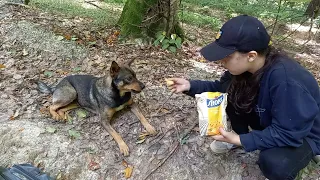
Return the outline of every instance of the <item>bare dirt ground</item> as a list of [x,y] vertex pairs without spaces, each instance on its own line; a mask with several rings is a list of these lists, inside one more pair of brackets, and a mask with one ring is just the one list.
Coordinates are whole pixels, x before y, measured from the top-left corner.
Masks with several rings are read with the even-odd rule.
[[[55,14],[51,14],[35,9],[9,5],[4,5],[4,1],[0,1],[0,64],[7,66],[0,70],[0,145],[0,166],[10,166],[14,164],[30,162],[40,167],[52,176],[58,179],[83,180],[124,179],[124,171],[123,160],[133,167],[133,172],[130,179],[144,179],[149,172],[168,156],[171,151],[175,149],[171,157],[147,179],[203,179],[238,180],[242,179],[253,180],[265,179],[256,164],[258,152],[246,153],[241,149],[236,149],[224,155],[214,155],[209,148],[212,139],[199,136],[196,128],[190,132],[181,145],[177,145],[180,136],[197,121],[197,115],[194,99],[181,94],[174,94],[156,116],[152,116],[170,95],[164,84],[164,77],[182,76],[187,78],[208,79],[214,80],[219,77],[223,69],[216,64],[201,63],[195,47],[185,46],[184,50],[175,55],[160,50],[152,46],[127,43],[122,44],[117,43],[113,44],[110,40],[114,35],[117,29],[111,28],[95,29],[87,25],[91,20],[80,18],[69,18]],[[50,96],[38,92],[35,82],[40,80],[53,85],[61,78],[71,74],[92,74],[98,76],[106,74],[112,61],[123,62],[133,58],[137,58],[132,66],[138,77],[146,86],[144,93],[135,95],[135,100],[151,123],[159,132],[157,136],[149,137],[142,143],[137,143],[137,139],[144,130],[138,120],[128,109],[119,113],[113,126],[121,135],[130,148],[130,157],[124,157],[119,153],[118,146],[112,138],[100,125],[98,117],[90,113],[84,118],[76,110],[70,113],[71,117],[68,122],[56,122],[49,117],[47,108],[50,104]],[[312,179],[319,178],[319,170],[315,170],[303,179]],[[70,138],[69,130],[79,132],[80,136],[76,138]],[[77,35],[78,39],[68,40],[67,33]],[[48,132],[47,128],[55,128],[55,133]],[[88,41],[96,41],[95,45],[88,45]],[[302,57],[307,55],[300,54],[296,57]]]

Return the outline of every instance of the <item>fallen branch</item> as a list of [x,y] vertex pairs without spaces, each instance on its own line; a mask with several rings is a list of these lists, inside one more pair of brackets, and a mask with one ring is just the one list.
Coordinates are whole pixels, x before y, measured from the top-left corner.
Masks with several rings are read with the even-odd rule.
[[175,146],[171,152],[167,155],[167,157],[160,162],[157,167],[156,167],[143,179],[145,180],[153,173],[160,167],[164,164],[167,159],[171,157],[171,156],[176,150],[179,146],[180,143],[178,141]]
[[[4,4],[7,5],[12,5],[21,6],[27,8],[32,8],[30,6],[20,3],[7,2],[7,3]],[[2,7],[2,6],[1,5],[1,7]]]
[[290,33],[285,37],[278,41],[277,43],[279,43],[283,41],[289,37],[297,31],[308,19],[307,17],[306,19],[302,21],[298,27],[293,31]]
[[[172,91],[171,94],[170,94],[168,98],[167,96],[167,98],[162,104],[155,114],[153,115],[157,115],[163,107],[164,105],[164,103],[165,105],[167,101],[172,97],[173,93]],[[153,116],[152,115],[152,117],[153,117]]]
[[129,126],[131,126],[131,125],[141,122],[139,120],[129,123]]
[[150,149],[150,148],[161,140],[168,132],[172,130],[172,128],[169,129],[165,132],[163,134],[159,139],[156,138],[159,138],[157,137],[154,139],[152,141],[156,139],[157,139],[157,140],[157,141],[154,142],[146,148],[146,150]]
[[189,127],[186,131],[180,138],[179,140],[180,142],[181,143],[183,139],[187,136],[198,123],[198,121],[196,121],[192,124],[193,125]]
[[98,8],[103,10],[103,8],[102,8],[97,5],[93,3],[95,1],[85,1],[85,3],[87,3]]

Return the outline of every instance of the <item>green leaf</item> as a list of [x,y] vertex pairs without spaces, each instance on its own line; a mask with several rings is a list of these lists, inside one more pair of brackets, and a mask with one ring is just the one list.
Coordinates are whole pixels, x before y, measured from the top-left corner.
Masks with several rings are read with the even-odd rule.
[[96,43],[96,41],[92,41],[92,42],[87,43],[90,45],[95,45]]
[[172,46],[171,47],[170,45],[169,50],[174,53],[176,52],[176,47]]
[[81,71],[81,67],[77,67],[73,69],[74,72],[78,72]]
[[62,36],[57,36],[57,39],[60,41],[64,39],[64,37]]
[[50,77],[53,75],[53,72],[49,71],[45,71],[44,74],[45,76]]
[[311,1],[309,0],[288,0],[288,2],[292,2],[303,3]]
[[47,132],[51,133],[55,133],[56,132],[56,128],[51,127],[47,127],[46,130]]
[[171,37],[171,39],[175,40],[177,36],[176,34],[172,34]]
[[163,36],[158,40],[161,42],[163,42],[165,40],[165,36]]
[[90,148],[88,148],[87,151],[89,154],[95,154],[96,153],[94,149]]
[[75,139],[80,137],[80,133],[75,130],[69,130],[68,133],[69,131],[69,135],[71,138],[75,138]]
[[81,118],[83,118],[87,117],[87,112],[86,111],[82,109],[78,109],[76,112],[77,116]]
[[169,43],[171,44],[175,44],[176,40],[172,39],[170,39]]
[[160,31],[156,34],[156,38],[159,39],[160,39],[166,35],[163,35],[161,31]]
[[69,114],[68,112],[66,115],[66,116],[68,124],[72,124],[73,123],[73,119]]
[[135,142],[137,143],[135,144],[140,144],[144,142],[146,139],[144,138]]
[[159,39],[158,41],[157,39],[154,43],[155,46],[158,46],[160,43]]
[[71,39],[72,41],[76,41],[78,38],[76,36],[72,36]]
[[181,48],[182,39],[179,37],[178,37],[175,42],[175,43],[177,47],[177,48]]
[[176,42],[181,44],[182,42],[182,40],[179,36],[176,40]]
[[169,40],[168,39],[164,39],[166,40],[163,40],[162,45],[169,44]]
[[187,138],[188,140],[189,136],[186,136],[186,137],[180,140],[180,141],[181,146],[182,144],[186,144],[187,142]]
[[162,49],[167,49],[169,46],[168,42],[167,44],[163,44]]

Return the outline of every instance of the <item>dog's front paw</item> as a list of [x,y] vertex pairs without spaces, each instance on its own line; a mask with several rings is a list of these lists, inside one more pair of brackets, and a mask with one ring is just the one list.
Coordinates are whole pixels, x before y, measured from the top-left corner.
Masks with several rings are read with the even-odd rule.
[[149,125],[148,125],[145,127],[148,133],[152,135],[158,134],[157,133],[157,132],[153,126]]
[[122,142],[124,143],[119,143],[118,146],[119,144],[120,151],[124,156],[128,156],[129,154],[129,149],[126,143]]
[[63,118],[57,113],[53,114],[52,112],[52,118],[57,121],[63,120]]

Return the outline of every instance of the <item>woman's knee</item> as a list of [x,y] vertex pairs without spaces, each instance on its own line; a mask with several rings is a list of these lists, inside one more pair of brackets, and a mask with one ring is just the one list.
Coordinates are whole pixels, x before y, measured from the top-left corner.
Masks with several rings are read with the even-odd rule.
[[261,170],[265,177],[271,180],[289,180],[294,179],[295,175],[291,174],[293,173],[290,167],[290,160],[285,158],[278,158],[271,153],[265,152],[261,152],[259,158],[258,164]]

